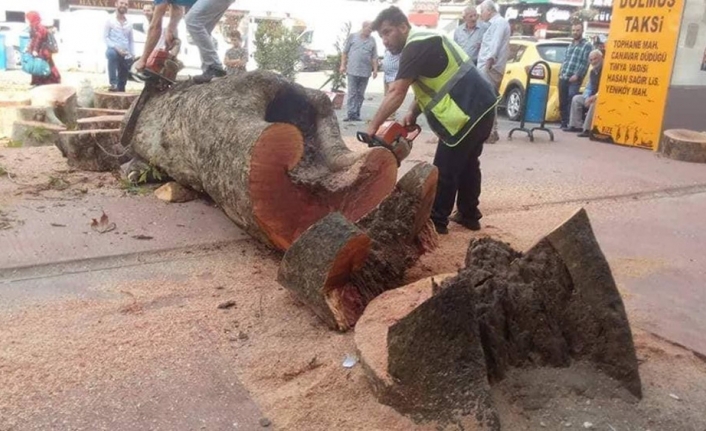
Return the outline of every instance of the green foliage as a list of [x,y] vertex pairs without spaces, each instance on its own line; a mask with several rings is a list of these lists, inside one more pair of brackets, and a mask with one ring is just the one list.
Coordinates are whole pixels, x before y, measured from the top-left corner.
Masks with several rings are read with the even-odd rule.
[[152,190],[150,187],[138,185],[134,183],[128,179],[119,179],[119,187],[123,190],[132,195],[144,195],[149,194]]
[[20,142],[11,140],[6,143],[6,147],[9,148],[21,148],[22,146],[22,142]]
[[0,177],[2,177],[6,175],[8,175],[8,173],[6,169],[2,166],[0,166]]
[[287,78],[294,79],[296,72],[295,67],[300,58],[301,44],[297,33],[284,27],[280,22],[272,20],[262,20],[258,25],[254,41],[255,49],[254,58],[256,61],[259,69],[277,71]]
[[46,188],[55,190],[60,191],[68,189],[70,185],[67,181],[62,178],[50,176],[49,181]]
[[337,54],[327,58],[327,66],[331,71],[325,83],[318,89],[323,89],[326,85],[331,84],[331,91],[336,92],[346,88],[346,74],[340,72],[340,68],[343,51],[346,42],[350,36],[351,32],[351,22],[349,21],[342,26],[341,31],[334,45]]
[[35,142],[45,143],[52,138],[52,132],[45,128],[41,127],[33,127],[26,130],[24,134],[27,139],[37,141]]

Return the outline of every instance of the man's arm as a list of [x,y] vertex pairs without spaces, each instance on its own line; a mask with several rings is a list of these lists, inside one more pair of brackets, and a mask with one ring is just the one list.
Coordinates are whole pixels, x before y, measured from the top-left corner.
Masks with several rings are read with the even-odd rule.
[[108,48],[115,48],[115,44],[113,42],[110,38],[111,25],[110,20],[106,20],[106,22],[104,28],[104,40]]
[[378,56],[376,43],[373,39],[374,44],[372,52],[372,59],[371,59],[373,75],[373,79],[377,78],[378,70]]
[[489,63],[491,68],[498,60],[502,54],[503,50],[507,49],[507,45],[506,41],[510,39],[511,31],[509,24],[505,21],[503,26],[497,24],[492,35],[491,50],[491,57]]
[[404,101],[408,90],[410,86],[414,81],[413,79],[398,79],[390,84],[390,87],[375,115],[368,125],[368,134],[373,135],[386,120],[390,116],[397,111]]
[[347,68],[348,53],[350,49],[351,45],[351,41],[352,35],[350,35],[347,39],[344,45],[344,48],[342,52],[341,59],[340,69],[339,69],[341,73],[345,73]]
[[165,37],[165,41],[167,48],[171,48],[173,46],[178,30],[178,26],[180,22],[184,15],[185,7],[176,5],[171,5],[170,19]]
[[128,45],[129,55],[133,58],[135,53],[134,50],[134,32],[131,26],[129,33],[128,34]]
[[143,52],[139,60],[135,64],[135,70],[143,70],[147,60],[156,46],[161,36],[162,28],[162,20],[168,6],[168,3],[164,3],[157,5],[154,9],[153,16],[150,23],[145,43]]

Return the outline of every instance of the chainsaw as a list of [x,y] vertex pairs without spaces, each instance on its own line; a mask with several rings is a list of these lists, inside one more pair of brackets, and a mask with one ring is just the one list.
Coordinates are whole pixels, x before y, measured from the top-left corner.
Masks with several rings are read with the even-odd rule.
[[396,159],[399,168],[402,161],[410,154],[414,140],[421,133],[421,127],[418,125],[403,126],[399,123],[395,121],[387,121],[380,126],[374,135],[362,132],[357,132],[356,136],[359,141],[368,145],[368,147],[382,147],[387,149],[392,152]]
[[136,80],[145,83],[142,91],[130,114],[120,140],[121,145],[126,148],[130,145],[133,137],[135,127],[141,111],[148,100],[153,96],[169,89],[175,84],[178,72],[183,68],[183,63],[177,58],[181,45],[180,39],[175,39],[173,45],[168,49],[161,48],[153,50],[145,64],[145,68],[141,71],[131,72],[131,76]]

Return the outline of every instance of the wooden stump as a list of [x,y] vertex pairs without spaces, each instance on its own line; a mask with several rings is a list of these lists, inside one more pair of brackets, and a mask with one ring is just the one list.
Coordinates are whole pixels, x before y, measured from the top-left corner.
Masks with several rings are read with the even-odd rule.
[[18,108],[17,115],[20,121],[38,122],[64,126],[64,124],[55,114],[54,108],[43,106],[28,106],[26,107]]
[[113,92],[104,92],[94,91],[95,104],[95,108],[101,109],[120,110],[128,110],[134,101],[139,97],[139,93]]
[[67,160],[69,166],[76,169],[101,172],[106,171],[111,171],[119,169],[120,165],[130,158],[125,152],[124,148],[119,144],[121,133],[119,129],[111,130],[88,130],[68,131],[60,133],[60,139],[57,146]]
[[32,102],[32,106],[43,107],[47,107],[52,109],[56,118],[69,128],[73,127],[76,123],[77,117],[77,99],[75,87],[59,84],[51,84],[35,87],[30,92]]
[[119,115],[124,116],[127,112],[127,110],[123,110],[90,108],[77,108],[77,114],[79,119],[94,117]]
[[78,119],[77,126],[79,130],[97,130],[120,129],[124,117],[121,115],[107,115],[105,116],[101,116]]
[[443,282],[439,286],[427,280],[384,293],[370,303],[357,324],[355,339],[365,371],[379,400],[420,421],[454,422],[460,417],[474,416],[486,428],[497,429],[497,419],[488,394],[488,387],[502,380],[511,368],[548,367],[567,367],[574,361],[588,362],[617,381],[637,398],[641,397],[641,385],[630,327],[620,296],[607,263],[597,243],[585,211],[581,210],[523,254],[515,251],[506,244],[487,238],[474,240],[468,250],[465,267],[455,276],[442,275]]
[[34,121],[16,121],[13,126],[12,141],[20,143],[25,147],[46,146],[54,145],[58,142],[60,132],[67,130],[64,126]]
[[175,182],[169,182],[155,190],[154,194],[158,199],[172,203],[179,203],[188,202],[199,198],[198,193]]
[[706,163],[706,133],[682,129],[673,129],[664,131],[659,148],[659,152],[672,159],[689,162],[700,163]]
[[[420,163],[402,177],[395,189],[375,210],[355,224],[344,220],[340,215],[325,217],[298,238],[284,255],[278,275],[278,282],[288,289],[300,300],[309,306],[330,328],[344,331],[353,327],[368,303],[382,292],[398,286],[408,268],[412,266],[422,254],[433,249],[435,245],[436,233],[429,219],[431,208],[435,194],[438,172],[435,167],[426,163]],[[352,255],[356,257],[355,264],[351,264]],[[338,268],[333,274],[328,268]],[[362,234],[367,240],[359,239]],[[316,266],[310,262],[320,262]]]
[[11,137],[14,122],[18,120],[19,109],[31,105],[31,100],[25,93],[0,93],[0,137]]
[[356,221],[376,207],[394,188],[397,174],[396,160],[391,152],[380,147],[352,153],[342,140],[335,113],[324,93],[302,87],[272,72],[250,72],[213,81],[208,85],[195,85],[191,82],[180,83],[168,91],[149,98],[137,122],[131,146],[139,157],[157,166],[178,182],[205,193],[215,200],[232,220],[250,235],[268,245],[285,250],[308,228],[329,213],[339,212],[349,220]]

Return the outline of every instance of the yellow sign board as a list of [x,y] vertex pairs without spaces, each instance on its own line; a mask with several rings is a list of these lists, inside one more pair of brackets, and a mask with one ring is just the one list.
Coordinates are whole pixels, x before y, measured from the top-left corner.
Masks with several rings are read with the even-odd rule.
[[592,130],[592,138],[618,144],[656,149],[660,138],[666,100],[671,78],[684,0],[614,0],[613,12]]

